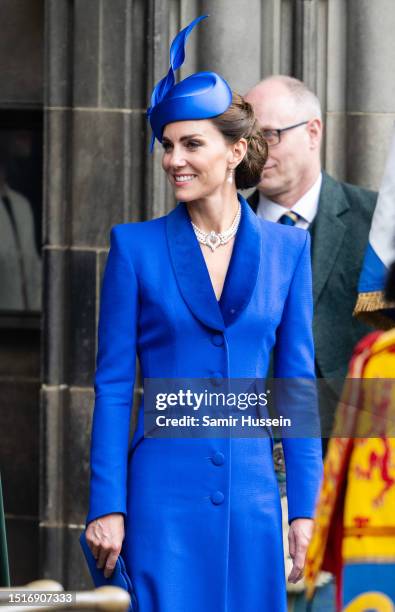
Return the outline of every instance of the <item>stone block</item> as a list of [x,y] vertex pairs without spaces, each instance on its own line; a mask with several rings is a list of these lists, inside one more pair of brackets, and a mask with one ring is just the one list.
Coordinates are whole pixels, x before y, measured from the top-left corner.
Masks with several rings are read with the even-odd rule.
[[210,15],[197,34],[199,39],[199,69],[216,71],[228,81],[232,89],[243,94],[260,80],[261,74],[261,61],[260,48],[261,24],[260,20],[261,0],[242,0],[232,4],[232,10],[229,10],[229,2],[225,0],[218,0],[214,3],[210,0],[203,0],[201,4],[201,13]]
[[274,74],[291,74],[294,59],[293,40],[293,25],[295,8],[292,3],[288,1],[284,2],[276,0],[271,0],[261,3],[261,24],[260,43],[261,65],[261,78],[267,77]]
[[44,287],[43,322],[43,342],[42,375],[44,384],[56,385],[65,383],[67,377],[65,355],[70,324],[70,314],[68,289],[69,267],[69,252],[62,248],[43,248]]
[[82,528],[70,527],[65,530],[65,541],[67,552],[67,561],[65,565],[64,579],[65,587],[69,590],[89,590],[95,588],[93,583],[79,542],[79,538]]
[[29,0],[3,0],[0,4],[0,20],[1,26],[0,49],[0,105],[16,107],[21,106],[40,106],[43,102],[43,68],[44,34],[43,30],[44,20],[44,2],[40,1],[33,2]]
[[39,531],[38,520],[17,517],[15,518],[6,518],[7,539],[11,585],[21,586],[40,578],[39,559]]
[[48,107],[67,107],[72,105],[72,83],[70,77],[72,73],[73,49],[72,50],[73,32],[72,28],[73,20],[73,8],[71,3],[66,0],[46,0],[46,18],[45,41],[46,48],[45,59],[45,99],[44,104]]
[[2,432],[0,450],[0,461],[5,513],[17,517],[38,518],[39,457],[39,382],[21,378],[12,380],[1,380],[0,385],[0,431]]
[[[150,138],[151,131],[144,113],[137,111],[124,116],[124,156],[123,160],[124,200],[124,210],[123,221],[130,222],[140,221],[148,218],[145,214],[147,206],[146,196],[147,188],[147,178],[146,169],[149,162],[150,155],[147,134],[148,132]],[[160,148],[160,144],[156,144],[156,147]]]
[[395,46],[395,39],[393,33],[395,29],[395,13],[393,0],[350,0],[347,5],[348,13],[347,83],[348,103],[348,110],[354,112],[372,112],[391,113],[395,112],[395,73],[394,68]]
[[85,386],[92,386],[95,361],[95,344],[96,288],[96,253],[91,251],[78,250],[71,250],[70,257],[70,316],[69,345],[68,380],[70,385]]
[[347,118],[347,132],[348,136],[347,149],[347,181],[375,190],[379,188],[383,176],[395,119],[395,114],[381,115],[370,114],[362,115],[358,114],[354,115],[350,114]]
[[64,518],[64,482],[65,456],[64,458],[65,446],[65,437],[67,433],[65,429],[65,414],[67,413],[68,389],[64,386],[44,386],[41,390],[41,413],[40,428],[41,442],[40,453],[41,457],[40,474],[40,523],[47,525],[56,525],[63,524]]
[[112,2],[103,2],[102,6],[100,42],[101,47],[100,60],[99,106],[111,108],[145,108],[147,104],[147,96],[145,46],[145,29],[140,25],[145,22],[147,8],[145,3],[137,2],[130,2],[130,0],[112,0]]
[[335,178],[340,181],[345,180],[346,175],[347,157],[347,122],[345,113],[327,113],[326,119],[325,140],[325,155],[324,166],[325,170]]
[[63,245],[67,244],[68,228],[71,210],[69,186],[70,170],[69,141],[72,122],[72,112],[68,110],[45,110],[44,153],[44,180],[45,190],[43,228],[43,245]]
[[[74,245],[103,247],[107,245],[109,229],[115,224],[138,218],[141,204],[145,154],[140,154],[140,147],[145,147],[145,138],[142,143],[143,128],[141,117],[120,112],[101,112],[75,111],[74,115],[73,138],[72,219],[72,236]],[[132,197],[138,198],[137,202],[132,201]]]
[[82,525],[78,526],[74,525],[40,525],[40,564],[42,568],[41,577],[55,580],[61,583],[65,590],[86,590],[94,588],[79,542],[79,536],[83,529]]
[[347,56],[347,8],[345,0],[333,0],[328,3],[327,26],[327,45],[331,52],[327,54],[327,76],[325,85],[326,95],[326,108],[327,112],[340,112],[345,111],[346,107],[347,73],[347,63],[345,59]]
[[73,25],[73,38],[74,42],[73,57],[73,106],[78,107],[97,107],[99,102],[99,92],[101,61],[100,52],[101,8],[102,3],[95,0],[74,0]]
[[[65,495],[64,500],[64,512],[68,524],[84,524],[88,510],[89,476],[89,468],[91,424],[94,400],[93,388],[84,390],[70,388],[69,403],[64,423],[65,429],[65,443],[67,450],[66,464],[64,478]],[[77,456],[79,461],[74,461]]]

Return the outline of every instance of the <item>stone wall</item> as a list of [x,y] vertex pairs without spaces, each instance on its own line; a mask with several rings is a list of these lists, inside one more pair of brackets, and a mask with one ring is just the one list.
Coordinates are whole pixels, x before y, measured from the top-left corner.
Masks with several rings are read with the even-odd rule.
[[[161,169],[161,150],[157,145],[152,156],[148,154],[150,134],[146,126],[145,111],[152,86],[167,72],[169,42],[176,32],[199,14],[208,13],[211,17],[192,33],[188,46],[188,58],[181,72],[182,78],[196,69],[217,70],[229,80],[233,88],[242,94],[262,77],[278,72],[303,78],[320,96],[326,116],[326,135],[323,153],[324,166],[333,176],[375,188],[379,185],[395,113],[394,43],[395,7],[393,0],[222,0],[44,0],[2,0],[0,11],[9,20],[0,42],[0,109],[26,106],[45,109],[44,217],[42,233],[44,272],[43,338],[40,377],[36,363],[33,377],[37,386],[41,379],[40,457],[41,469],[38,476],[38,398],[32,391],[25,424],[30,423],[32,485],[40,481],[40,559],[36,574],[58,579],[69,589],[89,584],[77,541],[87,510],[89,435],[93,397],[92,384],[95,364],[96,334],[101,279],[107,252],[110,227],[117,223],[142,220],[163,214],[175,204]],[[9,505],[17,499],[24,512],[37,512],[38,501],[31,492],[29,499],[9,493]],[[34,577],[34,557],[20,577]],[[9,457],[18,447],[15,438],[9,442]],[[25,399],[16,401],[22,411]],[[1,422],[9,423],[6,413]],[[45,64],[41,61],[45,46]]]
[[[0,311],[0,466],[5,506],[11,579],[13,584],[21,584],[39,575],[38,553],[39,531],[39,448],[40,416],[39,399],[41,379],[40,374],[40,316],[18,317]],[[43,85],[44,25],[44,0],[1,0],[0,5],[0,108],[2,128],[10,128],[9,121],[26,125],[26,114],[30,115],[27,124],[34,121],[41,125],[44,89]],[[0,139],[8,136],[1,130]],[[0,280],[0,291],[4,290]]]

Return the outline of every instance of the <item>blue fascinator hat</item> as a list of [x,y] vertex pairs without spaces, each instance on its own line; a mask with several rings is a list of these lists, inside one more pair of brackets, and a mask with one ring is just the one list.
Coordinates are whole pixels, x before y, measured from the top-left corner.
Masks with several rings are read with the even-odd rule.
[[193,74],[176,84],[174,73],[185,62],[185,47],[186,41],[191,31],[199,22],[208,16],[204,15],[195,19],[174,38],[170,50],[170,67],[166,76],[158,82],[153,91],[151,98],[151,105],[146,112],[152,129],[151,153],[156,139],[162,143],[163,130],[168,123],[185,120],[206,119],[220,115],[228,109],[232,100],[232,92],[227,82],[220,76],[213,72],[200,72]]

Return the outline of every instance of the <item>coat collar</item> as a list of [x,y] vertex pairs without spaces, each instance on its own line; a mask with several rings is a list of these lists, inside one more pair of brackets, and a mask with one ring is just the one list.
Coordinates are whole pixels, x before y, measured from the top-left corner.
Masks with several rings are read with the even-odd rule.
[[241,206],[241,219],[236,238],[220,301],[217,301],[202,252],[193,230],[185,203],[180,203],[166,218],[166,228],[168,244],[172,264],[179,288],[184,300],[195,317],[208,327],[222,332],[228,326],[235,322],[248,304],[256,284],[260,262],[261,240],[259,221],[242,196],[238,195]]
[[313,240],[312,260],[314,304],[316,304],[328,279],[343,241],[346,228],[341,216],[349,210],[349,206],[340,183],[336,181],[327,174],[323,172],[323,181],[320,196],[317,216],[312,228]]

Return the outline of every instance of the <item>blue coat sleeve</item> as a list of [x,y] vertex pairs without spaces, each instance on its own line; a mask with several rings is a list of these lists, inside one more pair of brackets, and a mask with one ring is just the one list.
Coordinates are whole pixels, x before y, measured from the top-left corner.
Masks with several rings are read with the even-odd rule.
[[[309,397],[297,399],[296,408],[308,406],[307,413],[314,411],[313,417],[319,424],[318,406],[315,400],[315,384],[314,347],[312,329],[312,320],[313,314],[310,245],[310,236],[307,232],[293,276],[284,308],[281,322],[277,330],[274,358],[274,377],[282,379],[293,379],[283,384],[285,389],[291,389],[291,394],[308,393]],[[292,426],[287,436],[282,439],[285,460],[289,521],[301,517],[312,518],[314,514],[315,504],[322,475],[322,450],[320,437],[303,437],[303,417],[298,419],[297,437],[293,437]],[[309,431],[310,423],[306,425],[306,431]]]
[[127,460],[129,443],[130,421],[133,396],[136,360],[136,336],[138,313],[138,289],[135,271],[122,239],[122,226],[115,226],[111,232],[111,244],[102,284],[98,333],[97,365],[94,384],[95,394],[91,444],[90,504],[87,523],[100,516],[115,512],[126,513]]

